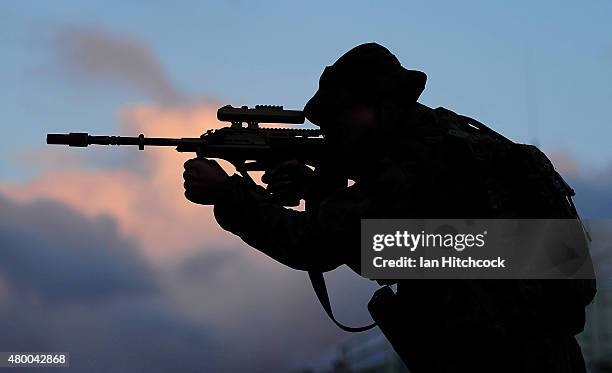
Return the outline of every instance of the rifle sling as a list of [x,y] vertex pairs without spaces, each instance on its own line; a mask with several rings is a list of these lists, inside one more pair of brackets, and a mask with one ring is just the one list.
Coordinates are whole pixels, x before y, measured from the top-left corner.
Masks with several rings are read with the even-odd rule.
[[361,332],[369,330],[376,326],[376,322],[364,326],[358,327],[354,327],[346,326],[335,319],[331,306],[325,281],[324,276],[322,272],[309,271],[308,274],[313,288],[317,297],[330,319],[341,329],[348,332]]

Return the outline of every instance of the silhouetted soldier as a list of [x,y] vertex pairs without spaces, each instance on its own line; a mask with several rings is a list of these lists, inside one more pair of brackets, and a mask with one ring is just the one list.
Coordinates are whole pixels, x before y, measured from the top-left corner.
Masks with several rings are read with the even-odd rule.
[[[426,75],[422,72],[404,69],[394,55],[378,44],[368,43],[354,48],[324,70],[319,83],[319,89],[305,107],[306,117],[322,129],[334,153],[315,172],[296,161],[290,161],[264,174],[267,190],[236,175],[228,176],[214,161],[202,159],[188,160],[185,165],[185,195],[191,202],[214,205],[215,216],[221,227],[239,236],[248,244],[291,268],[313,272],[328,271],[345,264],[358,273],[360,265],[360,218],[577,218],[571,199],[571,190],[556,173],[545,156],[533,147],[522,146],[521,157],[505,138],[477,122],[442,108],[433,109],[416,102],[425,87]],[[584,328],[584,307],[591,301],[595,290],[593,281],[459,280],[399,280],[396,297],[374,317],[409,368],[415,372],[511,371],[516,372],[583,372],[585,368],[580,349],[574,338]],[[278,201],[306,199],[306,209],[302,212],[284,208]],[[348,179],[354,180],[354,185],[347,187]]]

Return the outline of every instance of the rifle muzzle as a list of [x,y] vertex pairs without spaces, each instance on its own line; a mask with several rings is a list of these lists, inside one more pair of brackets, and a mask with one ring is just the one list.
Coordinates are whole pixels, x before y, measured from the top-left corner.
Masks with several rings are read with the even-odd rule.
[[67,145],[75,147],[88,147],[88,133],[70,133],[68,134],[47,134],[46,140],[47,144],[52,144]]

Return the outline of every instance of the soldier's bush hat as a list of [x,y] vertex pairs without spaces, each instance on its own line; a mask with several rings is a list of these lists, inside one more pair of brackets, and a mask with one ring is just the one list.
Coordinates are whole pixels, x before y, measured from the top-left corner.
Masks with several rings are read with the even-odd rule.
[[427,75],[420,71],[404,69],[398,59],[386,48],[376,43],[367,43],[355,47],[343,55],[332,65],[325,68],[320,78],[318,91],[307,103],[304,109],[305,115],[311,122],[320,125],[326,115],[344,105],[351,103],[365,102],[369,103],[389,99],[405,103],[415,102],[425,88]]

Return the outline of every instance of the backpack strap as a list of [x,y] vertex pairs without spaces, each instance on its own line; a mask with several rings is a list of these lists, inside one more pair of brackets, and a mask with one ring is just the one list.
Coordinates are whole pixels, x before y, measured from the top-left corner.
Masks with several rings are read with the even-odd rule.
[[335,319],[331,306],[325,281],[324,276],[322,272],[309,271],[308,273],[311,283],[316,295],[324,309],[327,314],[332,321],[341,329],[348,332],[361,332],[369,330],[376,326],[376,322],[364,326],[358,327],[354,327],[346,326]]

